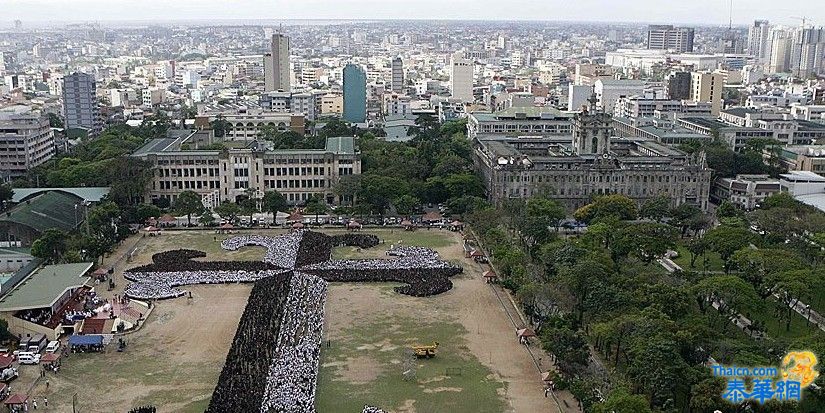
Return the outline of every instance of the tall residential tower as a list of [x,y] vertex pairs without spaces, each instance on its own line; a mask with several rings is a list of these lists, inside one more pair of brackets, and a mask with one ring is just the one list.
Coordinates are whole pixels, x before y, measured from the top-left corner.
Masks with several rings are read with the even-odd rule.
[[282,34],[278,33],[272,35],[272,39],[269,53],[264,54],[264,65],[265,91],[269,92],[274,91],[290,91],[290,72],[289,67],[290,45],[290,38]]

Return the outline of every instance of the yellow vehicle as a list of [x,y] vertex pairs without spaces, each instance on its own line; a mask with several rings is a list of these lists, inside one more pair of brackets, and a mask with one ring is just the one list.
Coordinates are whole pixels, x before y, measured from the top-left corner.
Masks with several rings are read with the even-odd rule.
[[417,345],[412,347],[414,354],[419,358],[431,358],[435,356],[439,343],[435,342],[431,345]]

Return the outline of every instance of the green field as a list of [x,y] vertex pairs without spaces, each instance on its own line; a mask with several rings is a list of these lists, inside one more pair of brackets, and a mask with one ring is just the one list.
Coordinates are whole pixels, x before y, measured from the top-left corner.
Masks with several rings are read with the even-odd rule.
[[[506,384],[492,379],[491,372],[469,353],[461,337],[466,331],[458,323],[422,323],[411,317],[387,317],[368,323],[354,323],[341,334],[347,338],[334,340],[329,348],[322,348],[316,406],[319,413],[348,412],[360,411],[366,403],[393,411],[412,406],[417,412],[440,413],[501,412],[506,410],[500,395],[506,392]],[[431,359],[414,359],[408,349],[411,344],[431,342],[434,336],[441,340],[437,356]],[[403,374],[410,366],[415,372],[414,378],[405,378]],[[381,286],[387,289],[387,294],[394,294],[389,286]],[[354,377],[350,369],[360,370]],[[365,366],[370,366],[367,372],[361,371]]]

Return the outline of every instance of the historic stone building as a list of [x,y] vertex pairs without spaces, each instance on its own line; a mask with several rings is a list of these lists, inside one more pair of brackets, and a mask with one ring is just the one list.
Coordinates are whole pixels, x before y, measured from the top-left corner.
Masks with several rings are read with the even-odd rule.
[[591,109],[575,115],[572,126],[573,136],[564,137],[495,135],[477,135],[473,142],[475,163],[485,182],[489,200],[496,204],[515,198],[527,198],[537,194],[546,194],[573,210],[590,202],[594,196],[606,194],[623,194],[639,202],[661,195],[671,198],[675,206],[687,203],[707,210],[710,187],[711,170],[707,167],[704,154],[691,155],[654,141],[640,138],[621,138],[613,136],[611,115],[593,109],[591,101]]

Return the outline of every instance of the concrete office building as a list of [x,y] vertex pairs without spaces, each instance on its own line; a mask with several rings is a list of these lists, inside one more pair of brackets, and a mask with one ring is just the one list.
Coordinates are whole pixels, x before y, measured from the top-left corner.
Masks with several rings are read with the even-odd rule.
[[65,125],[67,130],[79,129],[87,131],[89,135],[96,135],[101,131],[103,126],[96,94],[96,83],[94,75],[76,72],[69,75],[64,76],[63,89],[63,97],[64,113],[66,120]]
[[290,38],[282,34],[272,34],[272,38],[269,52],[264,54],[264,68],[265,92],[280,91],[290,91],[291,86],[290,81],[289,56],[290,58]]
[[469,114],[467,123],[468,133],[468,139],[472,140],[485,135],[518,136],[570,136],[572,132],[572,114],[560,111],[551,107],[533,107],[529,108],[512,108],[502,111],[493,113],[485,112],[474,112]]
[[248,109],[241,111],[217,111],[201,114],[194,119],[196,128],[206,129],[210,128],[210,123],[214,121],[220,116],[226,121],[229,127],[225,132],[224,139],[232,141],[239,140],[253,140],[257,139],[262,129],[267,126],[271,127],[280,132],[291,131],[304,135],[306,131],[306,120],[303,113],[284,113]]
[[343,119],[351,123],[362,123],[366,122],[366,109],[367,105],[366,90],[366,81],[367,79],[365,71],[359,65],[348,63],[343,70]]
[[463,57],[463,53],[459,52],[452,55],[450,62],[450,87],[451,97],[459,99],[466,102],[474,102],[473,91],[473,79],[474,65],[472,61]]
[[660,50],[671,50],[680,53],[693,52],[694,42],[694,29],[686,27],[675,27],[671,25],[650,25],[648,29],[647,38],[647,49]]
[[360,154],[355,150],[353,137],[337,137],[328,139],[324,149],[278,150],[266,150],[262,142],[252,141],[245,147],[225,150],[184,150],[192,136],[185,135],[178,137],[154,139],[135,152],[132,156],[150,162],[152,166],[152,178],[147,187],[146,202],[163,197],[173,203],[181,192],[191,190],[202,196],[205,205],[212,207],[226,201],[235,202],[241,196],[248,196],[248,189],[259,197],[267,191],[276,190],[285,196],[290,205],[300,205],[313,195],[320,196],[330,205],[353,202],[334,193],[333,188],[342,176],[357,175],[361,173]]
[[706,211],[708,204],[711,170],[707,167],[703,153],[690,155],[650,140],[613,137],[611,115],[597,111],[594,100],[588,110],[577,114],[573,123],[573,136],[546,137],[494,135],[480,136],[473,140],[475,164],[486,186],[489,200],[497,205],[514,198],[528,198],[539,193],[563,204],[571,211],[592,201],[593,196],[609,194],[624,194],[639,203],[657,196],[666,196],[672,199],[674,206],[690,203]]
[[691,89],[691,94],[690,99],[694,102],[711,102],[711,116],[718,116],[722,107],[722,92],[724,88],[724,81],[723,74],[719,73],[707,73],[695,72],[692,74]]
[[690,72],[684,71],[672,71],[667,78],[667,87],[669,100],[686,100],[690,98],[692,77]]
[[403,61],[401,57],[397,57],[392,60],[391,67],[391,74],[392,78],[391,83],[391,90],[396,93],[401,93],[404,91],[405,79],[403,65]]
[[569,86],[567,108],[570,111],[576,111],[581,110],[582,106],[586,105],[588,100],[593,93],[593,87],[589,85],[577,85],[571,84]]
[[12,179],[25,176],[28,170],[44,163],[55,155],[55,138],[47,117],[35,112],[24,106],[13,106],[0,110],[0,179],[6,182]]
[[638,80],[616,80],[600,79],[595,82],[594,91],[597,103],[597,107],[601,110],[610,114],[614,113],[615,106],[619,98],[635,96],[644,96],[645,88],[645,82]]

